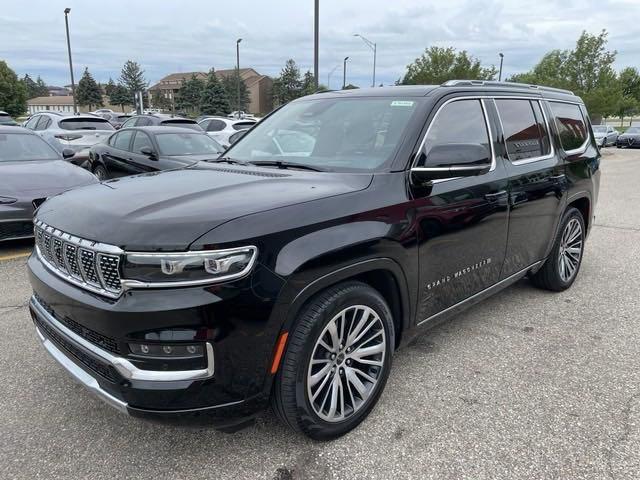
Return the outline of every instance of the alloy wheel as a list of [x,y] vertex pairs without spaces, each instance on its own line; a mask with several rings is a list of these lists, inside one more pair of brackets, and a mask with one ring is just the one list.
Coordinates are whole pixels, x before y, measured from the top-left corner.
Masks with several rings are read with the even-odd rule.
[[325,421],[334,423],[342,421],[350,417],[364,406],[377,385],[383,371],[387,346],[386,332],[381,318],[372,308],[362,305],[355,305],[344,309],[332,318],[317,339],[311,356],[306,380],[308,400],[316,414]]
[[582,253],[583,245],[583,236],[582,227],[580,223],[576,218],[572,218],[566,225],[562,234],[558,259],[559,274],[563,282],[568,282],[574,277],[578,270]]

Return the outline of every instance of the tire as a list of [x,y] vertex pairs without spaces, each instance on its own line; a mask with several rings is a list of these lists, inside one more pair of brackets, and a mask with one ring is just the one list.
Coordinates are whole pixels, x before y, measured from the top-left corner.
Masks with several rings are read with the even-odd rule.
[[553,291],[562,291],[568,289],[577,278],[583,257],[586,231],[583,215],[575,208],[569,208],[564,215],[560,227],[556,236],[552,250],[543,267],[530,277],[534,285],[540,288]]
[[[271,398],[273,410],[284,423],[316,440],[329,440],[345,434],[360,424],[372,410],[385,386],[391,368],[395,337],[391,311],[381,294],[363,282],[349,281],[329,288],[313,297],[302,311],[289,338],[282,364],[276,377]],[[378,353],[363,354],[364,348]],[[360,371],[374,382],[364,378]],[[330,332],[335,326],[335,336]],[[344,392],[345,396],[340,396],[340,389]],[[363,321],[365,326],[358,329]]]
[[96,177],[101,181],[107,180],[109,177],[107,172],[104,166],[100,165],[98,165],[94,168],[93,172]]

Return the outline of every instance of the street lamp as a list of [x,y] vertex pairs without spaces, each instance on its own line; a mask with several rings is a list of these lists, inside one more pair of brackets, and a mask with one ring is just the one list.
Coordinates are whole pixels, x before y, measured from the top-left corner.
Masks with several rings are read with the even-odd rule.
[[330,91],[330,85],[331,77],[335,71],[339,68],[340,65],[338,64],[328,73],[327,80],[327,87]]
[[240,96],[240,81],[241,81],[240,77],[239,54],[239,46],[242,40],[242,38],[238,38],[236,42],[237,58],[237,111],[236,115],[240,118],[240,109],[241,105]]
[[346,85],[346,67],[347,61],[349,58],[348,56],[344,58],[343,63],[343,84],[342,88],[345,89]]
[[73,71],[72,58],[70,43],[68,16],[71,10],[69,7],[64,9],[65,18],[66,34],[68,51],[68,55],[70,72],[72,93],[73,100],[74,114],[78,114],[77,104],[76,100],[75,91],[75,84]]
[[500,59],[499,77],[499,81],[501,81],[502,76],[503,62],[504,55],[503,53],[499,53]]
[[372,87],[375,87],[376,65],[377,46],[376,43],[372,42],[366,38],[359,34],[354,34],[354,36],[359,37],[360,37],[367,46],[371,49],[372,49],[374,57],[373,58],[373,74]]
[[317,91],[319,86],[319,0],[315,0],[314,5],[314,75],[315,91]]

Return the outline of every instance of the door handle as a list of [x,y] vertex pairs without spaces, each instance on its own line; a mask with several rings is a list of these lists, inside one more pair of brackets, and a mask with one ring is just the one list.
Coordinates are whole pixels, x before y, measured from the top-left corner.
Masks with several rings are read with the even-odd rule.
[[485,194],[484,197],[487,200],[494,200],[503,197],[507,195],[507,191],[505,190],[489,194]]
[[549,178],[550,180],[559,182],[565,179],[567,175],[563,174],[558,174],[560,175],[550,176]]

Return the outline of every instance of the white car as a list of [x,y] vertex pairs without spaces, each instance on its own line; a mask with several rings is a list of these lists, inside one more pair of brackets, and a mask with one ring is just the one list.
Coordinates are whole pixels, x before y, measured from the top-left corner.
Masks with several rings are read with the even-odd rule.
[[243,119],[235,119],[223,117],[209,117],[201,120],[199,124],[205,132],[217,141],[225,148],[229,147],[230,143],[230,137],[239,131],[248,129],[255,125],[258,122],[256,120],[247,118]]

